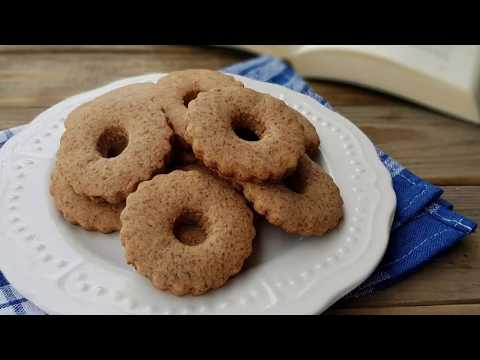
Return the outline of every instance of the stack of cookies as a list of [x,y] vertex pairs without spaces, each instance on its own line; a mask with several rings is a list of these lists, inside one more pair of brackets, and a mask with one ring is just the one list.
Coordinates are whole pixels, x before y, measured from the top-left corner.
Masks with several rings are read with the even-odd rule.
[[156,288],[178,295],[198,295],[222,286],[243,267],[245,259],[252,253],[252,242],[255,237],[254,212],[265,217],[268,222],[294,234],[319,236],[336,227],[342,218],[342,199],[333,179],[310,159],[318,149],[320,141],[314,127],[302,115],[274,97],[246,88],[232,77],[211,70],[188,70],[171,73],[154,84],[138,84],[126,86],[103,95],[75,109],[66,120],[50,187],[55,204],[66,220],[87,229],[107,233],[119,230],[128,263],[149,279]]

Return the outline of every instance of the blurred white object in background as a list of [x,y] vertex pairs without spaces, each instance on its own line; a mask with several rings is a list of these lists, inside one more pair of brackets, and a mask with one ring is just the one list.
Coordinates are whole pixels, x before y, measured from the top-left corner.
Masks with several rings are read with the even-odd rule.
[[287,59],[301,75],[307,77],[345,82],[375,89],[401,97],[474,123],[480,123],[480,46],[474,45],[230,45],[228,46],[258,53],[271,55]]

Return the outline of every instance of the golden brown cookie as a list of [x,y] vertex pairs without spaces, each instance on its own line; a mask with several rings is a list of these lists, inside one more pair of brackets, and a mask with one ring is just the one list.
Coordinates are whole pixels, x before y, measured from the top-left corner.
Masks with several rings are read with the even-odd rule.
[[304,116],[297,112],[297,117],[303,128],[304,133],[305,145],[305,150],[308,155],[313,156],[317,153],[320,145],[320,140],[315,128]]
[[236,80],[231,76],[222,73],[217,71],[202,69],[191,69],[189,70],[179,71],[173,72],[159,80],[157,84],[164,110],[167,120],[174,131],[181,145],[187,148],[190,147],[183,141],[187,123],[185,117],[189,102],[196,98],[199,93],[226,86],[232,86],[243,87],[243,83]]
[[96,199],[101,199],[113,204],[123,202],[128,194],[135,190],[138,183],[149,179],[164,168],[171,151],[170,143],[173,133],[167,123],[161,108],[155,84],[136,84],[123,87],[101,96],[74,111],[69,115],[67,128],[61,139],[59,150],[57,154],[58,163],[65,177],[76,193]]
[[121,213],[122,228],[120,234],[125,249],[127,262],[134,266],[136,270],[151,280],[152,284],[159,289],[169,291],[179,296],[188,294],[199,295],[209,290],[223,286],[229,278],[240,271],[246,258],[250,255],[255,231],[253,224],[253,215],[242,196],[229,187],[225,182],[202,171],[192,170],[186,171],[176,170],[167,175],[158,175],[151,180],[141,183],[136,191],[127,198],[126,209]]
[[231,178],[225,177],[206,167],[200,162],[196,161],[198,162],[183,165],[177,169],[186,171],[193,170],[195,170],[203,172],[207,174],[221,179],[227,183],[235,190],[241,193],[242,193],[242,188],[241,184],[236,182]]
[[57,167],[51,173],[50,192],[53,198],[55,206],[62,214],[65,219],[73,224],[79,225],[83,228],[90,231],[98,231],[104,233],[109,233],[119,231],[121,227],[120,218],[120,214],[124,207],[124,204],[113,205],[108,203],[100,203],[90,200],[88,197],[76,194],[71,187],[66,181]]
[[343,202],[339,190],[331,177],[317,164],[304,155],[301,160],[296,171],[280,184],[263,185],[248,183],[243,183],[243,191],[246,198],[253,204],[255,211],[265,216],[268,222],[281,228],[290,233],[308,236],[323,234],[337,226],[343,215]]
[[[178,228],[175,234],[178,239],[182,242],[188,244],[192,244],[199,243],[204,235],[201,229],[197,226],[191,225],[185,222],[184,226]],[[215,176],[219,176],[198,162],[192,163],[185,163],[176,169],[186,171],[195,170],[200,171],[208,175]],[[232,184],[231,179],[225,178],[221,178],[232,186],[236,190],[241,193],[242,189],[239,184],[233,183]]]
[[226,87],[202,93],[191,103],[187,112],[187,124],[186,139],[191,145],[196,158],[200,159],[205,165],[223,176],[230,177],[237,181],[260,182],[276,182],[296,168],[299,159],[305,152],[305,145],[303,128],[297,119],[296,113],[283,102],[267,94],[262,94],[250,89],[235,87]]

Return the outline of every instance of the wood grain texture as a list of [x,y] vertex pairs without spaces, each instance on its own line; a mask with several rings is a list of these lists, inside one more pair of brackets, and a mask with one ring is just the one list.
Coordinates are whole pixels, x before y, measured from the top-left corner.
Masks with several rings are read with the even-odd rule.
[[46,107],[42,107],[22,108],[18,109],[14,107],[10,108],[0,108],[0,130],[6,129],[17,126],[26,124],[33,120],[38,114],[47,109]]
[[[68,97],[121,78],[153,72],[165,72],[187,68],[202,68],[217,69],[248,58],[253,55],[229,49],[181,46],[6,46],[0,45],[0,129],[27,123],[48,107]],[[436,184],[445,185],[445,197],[455,205],[455,209],[480,223],[480,131],[480,127],[456,120],[402,100],[373,91],[331,82],[311,80],[314,89],[331,102],[335,109],[355,123],[379,146],[418,175]],[[327,314],[480,314],[480,235],[476,233],[465,239],[458,245],[400,283],[369,297],[336,304]]]
[[439,185],[480,185],[480,126],[449,118],[414,106],[380,105],[378,106],[338,106],[336,110],[359,126],[373,142],[402,164],[424,179]]
[[0,53],[52,53],[69,52],[82,53],[99,52],[103,53],[110,52],[119,52],[123,53],[128,52],[133,52],[137,53],[144,52],[165,52],[170,51],[179,55],[185,52],[192,52],[192,48],[188,46],[173,46],[151,45],[0,45]]
[[167,46],[163,52],[142,52],[138,53],[98,52],[36,52],[16,53],[0,52],[0,107],[45,107],[50,106],[65,98],[122,78],[156,72],[168,72],[188,68],[200,68],[219,69],[240,60],[238,55],[233,55],[230,50],[214,49],[212,52],[202,48],[193,48],[179,53],[170,51]]
[[480,304],[459,304],[455,305],[443,305],[421,306],[388,307],[364,308],[329,309],[323,314],[328,316],[333,315],[453,315],[451,314],[460,315],[480,315]]
[[[0,53],[59,53],[63,52],[86,53],[90,53],[94,52],[101,53],[141,53],[148,52],[171,53],[178,57],[200,51],[209,51],[206,46],[187,46],[153,45],[0,45]],[[234,53],[240,57],[249,55],[242,51],[229,48],[218,47],[214,49],[222,52],[223,56],[226,53]]]

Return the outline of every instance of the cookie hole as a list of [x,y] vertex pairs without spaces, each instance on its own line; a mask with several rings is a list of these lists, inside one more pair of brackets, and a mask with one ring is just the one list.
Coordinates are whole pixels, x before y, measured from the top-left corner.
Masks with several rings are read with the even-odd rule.
[[304,178],[305,177],[299,176],[296,172],[284,178],[282,182],[288,189],[296,193],[301,194],[305,193],[306,187],[306,182]]
[[238,128],[234,128],[234,131],[237,136],[242,139],[246,141],[256,141],[260,140],[256,133],[250,129],[242,127]]
[[189,91],[183,98],[184,106],[187,107],[188,107],[189,103],[195,99],[197,99],[196,98],[200,92],[201,91],[197,91],[193,90],[191,91]]
[[195,246],[200,244],[205,241],[207,235],[204,228],[204,224],[203,217],[199,213],[191,211],[184,211],[177,219],[174,224],[174,228],[173,231],[176,238],[182,243],[189,246]]
[[239,114],[233,118],[231,123],[233,131],[239,138],[243,140],[252,142],[259,141],[262,137],[264,130],[263,125],[252,117],[245,114]]
[[100,136],[97,142],[97,150],[103,158],[112,158],[116,157],[122,153],[128,144],[128,136],[124,129],[117,127],[112,127],[104,130]]

